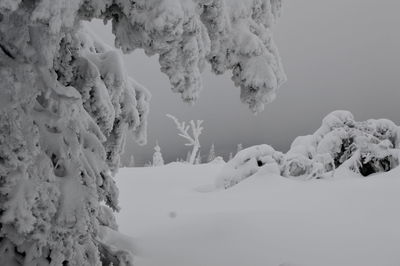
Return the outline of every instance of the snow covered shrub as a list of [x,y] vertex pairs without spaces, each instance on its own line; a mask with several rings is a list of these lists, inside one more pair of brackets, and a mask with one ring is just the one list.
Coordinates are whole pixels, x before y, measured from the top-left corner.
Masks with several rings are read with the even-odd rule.
[[282,176],[289,177],[320,178],[324,172],[330,171],[334,169],[333,159],[329,153],[324,152],[318,153],[316,149],[316,143],[314,135],[308,135],[306,136],[300,136],[295,139],[291,145],[290,150],[284,155],[284,159],[281,166],[281,172]]
[[358,170],[362,176],[367,176],[374,173],[382,172],[386,172],[398,166],[400,158],[400,150],[396,150],[386,147],[388,146],[377,144],[368,144],[369,147],[361,148],[360,151],[360,156]]
[[236,156],[225,165],[217,177],[216,182],[216,188],[224,188],[226,189],[235,185],[245,179],[255,174],[261,168],[265,166],[275,165],[277,170],[276,169],[276,174],[279,174],[279,166],[278,166],[283,158],[283,154],[274,150],[271,146],[264,144],[250,147],[242,150],[236,154]]
[[288,152],[284,154],[276,151],[268,145],[258,145],[240,151],[233,159],[228,162],[216,179],[216,187],[221,188],[228,188],[257,173],[275,173],[290,178],[315,179],[333,176],[335,169],[348,169],[363,176],[367,176],[375,173],[388,171],[400,165],[400,128],[391,121],[386,119],[372,119],[362,122],[355,121],[352,114],[347,111],[334,111],[325,117],[320,128],[313,135],[299,136],[294,140]]
[[271,28],[280,11],[280,0],[251,1],[231,0],[166,0],[154,1],[142,0],[132,1],[110,0],[54,0],[20,1],[0,0],[0,256],[2,265],[90,265],[109,264],[132,265],[131,254],[112,245],[107,240],[116,228],[111,221],[113,213],[104,211],[102,201],[114,211],[118,209],[118,192],[113,180],[128,131],[132,132],[139,143],[146,141],[146,122],[150,97],[146,89],[125,74],[120,52],[105,45],[82,26],[82,21],[97,18],[111,22],[117,48],[126,53],[141,47],[148,55],[158,54],[161,69],[169,78],[173,91],[181,93],[184,100],[190,102],[196,99],[201,88],[201,72],[206,62],[210,63],[214,72],[219,74],[231,69],[235,84],[241,88],[241,99],[254,111],[260,111],[265,103],[273,99],[276,91],[285,78],[277,50],[272,39]]
[[215,160],[213,160],[209,163],[216,164],[225,163],[224,159],[222,158],[224,157],[218,156],[213,159]]
[[334,111],[325,117],[320,128],[312,135],[296,138],[287,154],[285,156],[285,162],[283,166],[283,176],[303,176],[316,177],[315,172],[319,169],[319,175],[333,170],[340,167],[348,168],[364,176],[379,172],[388,171],[399,165],[399,152],[400,128],[391,121],[384,119],[380,119],[376,120],[372,119],[362,122],[355,121],[352,114],[347,111]]
[[310,175],[312,171],[313,167],[313,161],[307,157],[299,153],[290,153],[285,155],[285,159],[283,172],[283,176],[301,176]]

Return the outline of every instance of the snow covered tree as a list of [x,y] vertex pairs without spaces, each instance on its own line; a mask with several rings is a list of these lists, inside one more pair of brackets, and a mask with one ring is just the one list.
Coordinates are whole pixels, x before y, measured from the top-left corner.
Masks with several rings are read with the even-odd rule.
[[194,165],[195,163],[197,165],[202,163],[201,152],[202,151],[199,151],[196,157]]
[[128,166],[131,167],[135,167],[135,162],[134,155],[131,155],[130,158]]
[[240,142],[237,146],[237,149],[236,153],[239,153],[242,149],[243,151],[243,146]]
[[186,159],[185,162],[189,163],[191,156],[191,151],[189,150],[186,155]]
[[400,128],[391,121],[384,119],[380,119],[376,120],[372,119],[366,121],[360,122],[355,121],[352,114],[347,111],[338,110],[329,114],[323,119],[321,127],[312,135],[298,137],[294,140],[289,151],[285,156],[285,161],[283,167],[283,175],[288,176],[297,176],[320,177],[325,173],[337,169],[349,169],[364,176],[379,172],[389,171],[400,164]]
[[208,162],[212,162],[216,157],[215,152],[215,147],[213,143],[210,148],[209,154],[207,160]]
[[5,265],[97,265],[101,263],[132,264],[132,253],[120,250],[107,240],[107,236],[117,229],[113,216],[104,216],[108,208],[118,211],[118,192],[113,177],[120,164],[120,157],[128,131],[133,131],[139,144],[145,142],[146,120],[150,96],[146,89],[128,76],[124,70],[120,53],[103,44],[80,25],[77,12],[57,10],[57,6],[44,1],[32,3],[21,2],[14,11],[1,9],[0,38],[1,42],[0,57],[0,93],[2,98],[0,116],[0,207],[1,211],[0,256]]
[[280,11],[280,0],[163,0],[155,1],[141,0],[133,1],[111,0],[40,0],[34,1],[0,0],[0,242],[0,257],[4,265],[122,265],[132,265],[132,254],[109,241],[117,228],[111,209],[118,211],[118,192],[113,177],[117,170],[128,130],[134,133],[136,141],[143,144],[146,140],[146,124],[150,95],[145,88],[128,76],[124,69],[120,52],[104,44],[86,29],[83,22],[96,18],[111,22],[116,46],[126,53],[138,49],[143,49],[147,55],[158,54],[161,71],[168,76],[173,91],[180,93],[185,101],[195,101],[201,88],[201,74],[206,62],[210,63],[213,71],[218,74],[231,70],[234,84],[241,89],[241,100],[255,112],[262,110],[264,104],[274,98],[276,90],[285,79],[279,56],[272,38],[271,28]]
[[148,162],[144,163],[144,167],[152,167],[153,165],[152,166],[152,161],[146,161]]
[[228,161],[231,161],[233,158],[233,154],[231,151],[229,154]]
[[[167,114],[167,117],[171,118],[174,122],[177,128],[179,133],[177,134],[188,141],[185,145],[186,146],[192,146],[192,150],[190,154],[189,162],[190,164],[194,164],[196,159],[197,154],[200,148],[199,136],[202,133],[203,127],[201,126],[203,122],[202,120],[197,120],[195,123],[192,119],[187,125],[185,121],[181,122],[175,117],[171,114]],[[191,134],[190,136],[189,129],[191,129]]]
[[155,151],[153,155],[153,161],[152,166],[160,166],[164,165],[164,161],[161,153],[161,149],[159,145],[157,144],[154,148]]

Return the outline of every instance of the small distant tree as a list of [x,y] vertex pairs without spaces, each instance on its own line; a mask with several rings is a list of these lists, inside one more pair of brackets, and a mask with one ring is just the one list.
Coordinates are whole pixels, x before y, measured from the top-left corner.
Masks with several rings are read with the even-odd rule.
[[216,157],[215,152],[215,147],[213,143],[210,148],[209,154],[207,160],[209,162],[213,161],[215,158]]
[[201,164],[202,162],[201,156],[201,152],[199,151],[197,155],[195,160],[195,164]]
[[135,167],[135,163],[134,156],[132,155],[130,156],[130,160],[128,166],[129,167]]
[[237,146],[237,152],[236,153],[240,152],[243,148],[243,146],[240,142]]
[[[168,117],[174,121],[176,125],[179,132],[181,132],[177,134],[188,141],[185,145],[188,146],[192,146],[192,149],[188,163],[193,164],[195,163],[196,156],[199,150],[200,146],[199,137],[202,132],[203,128],[202,126],[203,120],[197,120],[195,123],[192,119],[187,125],[184,120],[183,122],[179,122],[177,118],[170,114],[167,114],[167,118]],[[191,129],[192,135],[190,135],[189,131],[188,133],[189,129]]]
[[190,149],[187,153],[186,158],[186,160],[184,161],[189,162],[190,161],[191,153]]
[[231,152],[230,151],[228,161],[231,161],[233,158],[233,153]]
[[157,144],[154,148],[155,151],[153,155],[153,161],[152,166],[160,166],[164,165],[164,161],[162,155],[160,146]]

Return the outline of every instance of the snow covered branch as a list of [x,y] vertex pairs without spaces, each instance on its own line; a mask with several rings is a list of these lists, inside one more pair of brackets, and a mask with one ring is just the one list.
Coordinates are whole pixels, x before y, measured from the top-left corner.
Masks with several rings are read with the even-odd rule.
[[97,1],[85,1],[79,10],[84,17],[98,17],[106,21],[111,20],[116,46],[127,52],[140,48],[145,50],[148,55],[159,54],[159,61],[162,71],[169,77],[173,91],[181,94],[185,101],[192,102],[196,100],[202,87],[201,74],[206,63],[210,63],[214,72],[220,74],[230,70],[235,85],[241,88],[241,100],[245,103],[255,112],[261,111],[266,103],[274,99],[277,88],[286,80],[278,52],[272,37],[272,27],[280,12],[281,0],[173,0],[153,1],[139,0],[132,3],[128,1],[117,1],[101,3]]

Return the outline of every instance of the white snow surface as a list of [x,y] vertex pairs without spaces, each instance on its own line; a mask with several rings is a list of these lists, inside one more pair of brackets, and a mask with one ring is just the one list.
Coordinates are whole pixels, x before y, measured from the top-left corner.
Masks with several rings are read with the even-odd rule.
[[269,172],[259,172],[227,190],[215,190],[213,184],[218,173],[226,163],[194,165],[174,163],[160,167],[142,168],[122,168],[116,178],[120,193],[121,212],[116,216],[120,232],[130,236],[133,244],[127,243],[127,248],[134,249],[136,266],[282,266],[400,266],[400,166],[388,172],[364,177],[348,171],[327,179],[312,179],[307,181],[282,177]]

